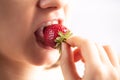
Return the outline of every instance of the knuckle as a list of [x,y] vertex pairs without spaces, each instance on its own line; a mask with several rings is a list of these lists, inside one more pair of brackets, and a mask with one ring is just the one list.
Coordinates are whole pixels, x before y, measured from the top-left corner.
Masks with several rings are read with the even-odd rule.
[[96,68],[95,75],[96,73],[95,80],[120,80],[119,74],[117,70],[113,68],[107,67],[102,67],[97,69]]
[[95,80],[104,80],[106,73],[106,72],[105,68],[101,67],[97,68],[96,68],[94,73],[95,75]]
[[94,43],[88,39],[83,39],[82,44],[86,45],[90,45]]
[[111,80],[120,80],[119,71],[115,70],[117,69],[112,69],[109,73],[111,78],[113,79]]

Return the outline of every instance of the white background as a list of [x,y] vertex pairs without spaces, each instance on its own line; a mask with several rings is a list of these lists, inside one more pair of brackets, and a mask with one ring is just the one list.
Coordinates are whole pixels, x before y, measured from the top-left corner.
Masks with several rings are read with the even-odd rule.
[[70,27],[73,32],[78,35],[83,36],[86,38],[92,39],[93,40],[101,44],[108,44],[112,46],[117,52],[118,53],[120,53],[120,0],[74,0],[72,5],[72,13],[71,11],[72,15],[71,22],[71,27]]

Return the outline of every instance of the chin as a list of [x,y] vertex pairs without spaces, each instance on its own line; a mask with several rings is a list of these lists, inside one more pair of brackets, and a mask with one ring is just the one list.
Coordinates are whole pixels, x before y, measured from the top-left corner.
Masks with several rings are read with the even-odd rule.
[[34,54],[33,54],[28,57],[27,57],[30,64],[34,65],[35,66],[49,66],[55,63],[57,62],[55,61],[57,61],[59,57],[59,53],[58,50],[44,50],[44,52],[40,53],[36,54],[38,53]]

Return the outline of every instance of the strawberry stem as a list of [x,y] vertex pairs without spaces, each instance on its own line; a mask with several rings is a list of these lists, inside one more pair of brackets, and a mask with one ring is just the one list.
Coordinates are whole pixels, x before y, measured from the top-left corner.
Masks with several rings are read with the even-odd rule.
[[65,33],[64,33],[60,31],[59,33],[58,31],[59,38],[58,36],[55,40],[56,45],[55,46],[56,49],[59,49],[59,53],[61,53],[61,46],[62,42],[64,42],[73,34],[69,31]]

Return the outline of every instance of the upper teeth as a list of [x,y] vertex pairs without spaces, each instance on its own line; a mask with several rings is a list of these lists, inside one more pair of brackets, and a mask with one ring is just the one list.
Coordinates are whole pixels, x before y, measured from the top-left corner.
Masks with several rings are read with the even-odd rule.
[[42,24],[42,26],[48,26],[54,24],[58,24],[58,21],[56,20],[52,20],[54,21],[49,21]]

